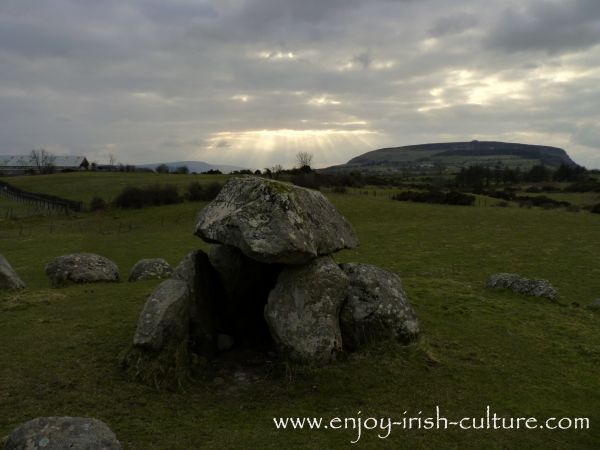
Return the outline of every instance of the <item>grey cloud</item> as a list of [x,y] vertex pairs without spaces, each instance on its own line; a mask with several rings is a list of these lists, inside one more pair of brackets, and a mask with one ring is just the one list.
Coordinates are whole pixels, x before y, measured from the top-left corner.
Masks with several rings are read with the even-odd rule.
[[[101,160],[109,149],[123,162],[204,159],[254,167],[276,163],[291,164],[298,149],[318,152],[319,163],[339,163],[373,147],[478,137],[521,139],[565,147],[593,163],[600,96],[595,70],[600,64],[600,50],[588,44],[598,13],[595,1],[568,0],[568,8],[552,3],[544,13],[538,1],[529,1],[519,10],[517,0],[497,2],[427,0],[422,1],[296,0],[133,1],[50,0],[42,3],[29,0],[0,0],[0,152],[11,153],[40,147],[55,148]],[[543,23],[560,30],[570,24],[586,24],[582,47],[568,33],[565,42],[538,44],[528,33],[539,34]],[[303,141],[294,137],[244,141],[255,130],[288,130],[334,130],[334,134]],[[521,48],[547,51],[551,48],[577,49],[581,52],[564,56],[560,51],[550,55],[514,51]],[[489,104],[468,104],[469,96],[478,89],[490,94]],[[510,89],[523,82],[525,99],[510,99]],[[508,32],[523,36],[522,46],[506,41]],[[371,132],[367,134],[342,134],[346,131]],[[269,144],[278,148],[255,148]],[[513,15],[502,15],[505,7]]]
[[596,0],[545,1],[538,0],[526,6],[507,10],[491,31],[488,42],[489,46],[511,52],[530,51],[540,51],[551,53],[589,48],[600,43],[600,3]]
[[436,21],[429,31],[430,34],[435,37],[441,37],[453,34],[458,34],[473,28],[479,24],[479,19],[474,15],[470,13],[461,13],[442,17]]

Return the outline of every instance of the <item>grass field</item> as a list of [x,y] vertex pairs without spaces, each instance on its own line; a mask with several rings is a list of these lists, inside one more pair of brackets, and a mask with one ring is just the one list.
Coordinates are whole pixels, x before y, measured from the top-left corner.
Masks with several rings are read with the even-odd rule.
[[[396,202],[382,195],[330,195],[330,199],[355,227],[361,243],[359,248],[337,254],[337,261],[362,261],[398,271],[424,330],[419,344],[406,348],[389,345],[349,356],[321,370],[290,367],[276,361],[256,372],[236,365],[236,372],[218,377],[200,376],[182,392],[159,392],[129,381],[118,368],[119,355],[129,346],[145,298],[159,282],[104,284],[51,289],[42,269],[52,257],[76,251],[95,251],[116,261],[125,280],[133,263],[143,257],[163,256],[174,265],[191,249],[208,247],[192,234],[195,216],[204,204],[190,203],[131,211],[114,210],[73,215],[0,220],[0,250],[30,287],[26,291],[0,294],[0,437],[30,418],[49,415],[93,416],[107,422],[127,449],[238,448],[333,448],[347,446],[357,437],[353,430],[277,431],[271,418],[279,416],[356,417],[390,417],[401,421],[404,414],[430,416],[437,404],[449,419],[483,416],[487,404],[503,417],[590,417],[591,429],[583,431],[535,430],[524,431],[404,430],[395,427],[387,440],[378,439],[376,431],[363,430],[360,448],[596,448],[600,439],[600,314],[584,307],[600,294],[600,216],[555,210],[442,206]],[[96,195],[109,199],[124,185],[151,183],[160,179],[155,175],[97,174],[65,174],[9,180],[20,187],[85,201]],[[502,270],[549,279],[561,292],[560,303],[483,289],[486,276]],[[185,184],[195,177],[168,175],[159,180]],[[213,181],[211,176],[198,176],[202,181]]]

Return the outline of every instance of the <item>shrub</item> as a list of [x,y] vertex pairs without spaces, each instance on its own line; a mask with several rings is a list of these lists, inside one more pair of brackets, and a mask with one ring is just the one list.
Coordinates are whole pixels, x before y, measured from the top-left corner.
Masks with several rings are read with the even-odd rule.
[[346,194],[348,193],[348,189],[344,186],[337,186],[332,189],[332,192],[340,194]]
[[103,199],[99,197],[93,197],[90,203],[90,208],[89,206],[90,211],[96,211],[103,210],[105,209],[107,205],[104,199]]
[[186,198],[191,201],[208,201],[212,200],[217,196],[223,186],[217,182],[213,182],[208,184],[202,184],[198,182],[193,182],[188,185],[186,194]]
[[129,208],[127,209],[136,208],[142,208],[145,204],[144,195],[141,189],[136,187],[126,187],[120,192],[114,200],[115,207],[124,208]]
[[156,184],[144,188],[130,187],[124,188],[114,201],[115,206],[122,208],[141,208],[147,206],[154,206],[178,203],[182,200],[178,193],[176,185],[160,185]]
[[600,203],[593,206],[590,211],[595,214],[600,214]]
[[425,203],[443,204],[452,205],[472,206],[476,200],[475,196],[456,191],[445,192],[437,190],[431,190],[423,192],[406,191],[396,194],[391,198],[400,201],[407,201]]

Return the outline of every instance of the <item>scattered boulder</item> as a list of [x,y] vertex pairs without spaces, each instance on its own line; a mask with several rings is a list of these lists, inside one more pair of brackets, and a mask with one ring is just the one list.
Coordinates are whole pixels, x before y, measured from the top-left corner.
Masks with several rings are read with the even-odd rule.
[[593,300],[588,306],[589,309],[598,310],[600,310],[600,298]]
[[390,339],[409,342],[415,339],[419,332],[419,325],[415,314],[404,291],[400,277],[396,274],[372,265],[356,263],[348,263],[340,266],[343,271],[349,279],[349,285],[347,297],[340,314],[340,324],[344,346],[347,350],[356,350],[366,344],[385,339]]
[[26,287],[25,284],[19,277],[4,256],[0,254],[0,289],[21,289]]
[[331,257],[322,257],[300,266],[287,266],[279,275],[276,286],[269,295],[265,311],[265,317],[275,342],[282,351],[294,359],[305,362],[326,363],[332,361],[342,349],[342,338],[339,325],[339,314],[342,303],[346,295],[349,281],[347,277]]
[[166,260],[162,258],[153,258],[149,259],[143,259],[139,261],[133,266],[129,279],[130,282],[134,282],[139,280],[158,279],[169,278],[173,272],[172,268]]
[[338,250],[357,247],[358,240],[351,226],[321,192],[308,189],[277,181],[250,176],[239,178],[230,178],[217,197],[201,211],[197,221],[196,234],[207,242],[226,244],[238,248],[250,258],[264,263],[303,264],[318,256],[330,254]]
[[192,301],[189,288],[186,282],[179,280],[169,279],[160,284],[150,296],[143,309],[139,319],[133,342],[137,346],[157,351],[161,350],[169,344],[184,340],[187,336],[189,321],[189,313]]
[[542,279],[529,279],[513,273],[498,273],[489,277],[486,283],[486,287],[490,289],[509,289],[516,293],[531,296],[547,298],[554,301],[557,301],[559,296],[558,292],[549,281]]
[[218,308],[218,303],[224,296],[217,271],[213,268],[206,253],[201,250],[196,250],[187,254],[173,272],[172,279],[181,280],[187,284],[191,295],[191,301],[189,315],[189,333],[190,345],[196,353],[208,356],[214,353],[216,349],[216,339],[220,326]]
[[67,284],[72,283],[114,282],[119,281],[119,271],[117,265],[105,257],[96,254],[88,253],[76,253],[58,257],[49,262],[44,270],[50,279],[53,287],[61,287]]
[[37,450],[62,450],[66,449],[89,450],[121,450],[121,445],[115,435],[106,424],[99,420],[91,418],[67,417],[41,417],[29,421],[19,426],[11,433],[5,445],[5,450],[22,450],[26,449]]

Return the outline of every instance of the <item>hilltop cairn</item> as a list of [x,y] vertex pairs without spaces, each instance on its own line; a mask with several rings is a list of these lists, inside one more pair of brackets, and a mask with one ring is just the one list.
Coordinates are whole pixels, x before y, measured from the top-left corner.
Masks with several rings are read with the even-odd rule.
[[125,365],[139,367],[139,358],[174,362],[172,358],[186,348],[199,355],[210,356],[235,346],[258,342],[273,342],[282,356],[301,362],[321,364],[332,362],[343,349],[352,351],[372,342],[387,338],[407,342],[416,338],[419,331],[418,322],[405,294],[399,276],[371,265],[355,263],[338,265],[331,256],[336,251],[357,247],[358,240],[350,224],[320,192],[257,177],[230,178],[215,200],[201,211],[196,224],[195,234],[212,245],[208,254],[200,250],[189,253],[175,270],[171,279],[162,283],[150,297],[142,312],[134,338],[134,352],[125,357]]

